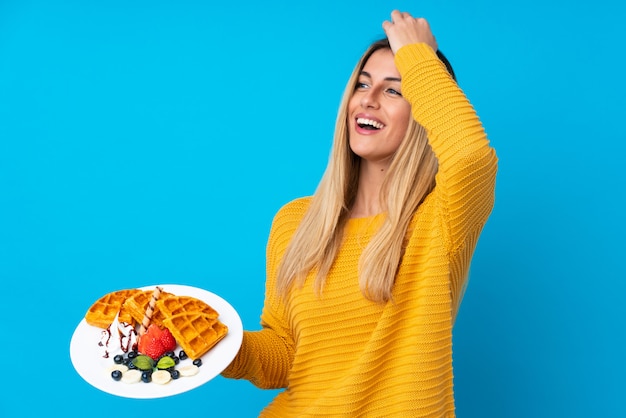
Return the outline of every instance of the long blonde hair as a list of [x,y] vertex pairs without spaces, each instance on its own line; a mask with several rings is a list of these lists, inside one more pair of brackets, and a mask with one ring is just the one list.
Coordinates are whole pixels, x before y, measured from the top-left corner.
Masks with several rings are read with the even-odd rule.
[[[301,286],[309,273],[316,272],[315,286],[318,291],[322,290],[328,273],[341,246],[344,226],[348,219],[357,192],[360,162],[360,158],[350,150],[348,136],[348,103],[355,89],[358,78],[366,62],[375,51],[382,49],[390,49],[388,41],[384,39],[370,45],[357,64],[348,81],[339,109],[335,128],[333,145],[327,168],[312,199],[309,207],[286,250],[277,272],[277,290],[285,297],[294,284]],[[380,197],[382,207],[386,214],[385,220],[361,254],[359,262],[359,282],[361,290],[365,297],[376,302],[385,302],[391,300],[396,273],[403,255],[408,226],[419,205],[433,188],[438,165],[427,138],[425,129],[411,118],[405,137],[394,156],[384,181]]]

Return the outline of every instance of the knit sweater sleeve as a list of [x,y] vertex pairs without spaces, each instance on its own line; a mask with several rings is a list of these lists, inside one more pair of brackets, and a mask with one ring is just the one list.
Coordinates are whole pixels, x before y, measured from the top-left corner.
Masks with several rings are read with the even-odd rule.
[[443,238],[451,258],[453,302],[458,305],[465,285],[465,277],[454,274],[454,269],[461,273],[466,270],[480,233],[491,212],[494,202],[495,181],[497,168],[497,157],[487,138],[479,117],[463,92],[452,78],[433,50],[428,45],[422,43],[403,46],[395,56],[395,61],[402,78],[402,93],[412,106],[413,118],[426,129],[430,144],[440,164],[436,178],[435,196],[442,221]]
[[241,348],[233,361],[222,374],[225,377],[248,380],[258,387],[266,389],[282,388],[287,386],[289,372],[291,368],[295,351],[295,347],[283,299],[276,292],[276,273],[279,262],[293,233],[299,222],[300,216],[306,206],[307,199],[299,199],[286,205],[275,216],[270,233],[267,246],[267,274],[264,307],[261,317],[261,331],[245,331]]

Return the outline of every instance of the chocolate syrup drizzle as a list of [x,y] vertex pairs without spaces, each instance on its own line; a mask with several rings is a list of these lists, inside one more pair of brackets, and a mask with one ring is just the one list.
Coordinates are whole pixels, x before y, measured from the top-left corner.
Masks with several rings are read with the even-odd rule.
[[[137,349],[137,333],[135,329],[130,325],[126,323],[120,323],[127,331],[128,333],[127,337],[119,328],[119,324],[118,327],[117,332],[119,340],[119,344],[121,349],[124,353]],[[102,331],[102,335],[101,339],[97,345],[101,347],[105,347],[103,358],[109,358],[110,354],[108,349],[110,341],[113,336],[111,329],[112,324],[107,327],[107,329]]]

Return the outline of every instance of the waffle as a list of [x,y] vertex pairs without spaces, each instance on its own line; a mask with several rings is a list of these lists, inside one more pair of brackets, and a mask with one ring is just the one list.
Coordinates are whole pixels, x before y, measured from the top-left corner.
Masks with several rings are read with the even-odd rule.
[[212,315],[208,315],[201,312],[186,312],[166,317],[163,321],[163,325],[168,328],[178,343],[189,357],[193,359],[199,358],[207,352],[225,336],[228,331],[228,327]]
[[129,311],[123,308],[124,303],[128,298],[142,292],[138,289],[126,289],[109,293],[98,299],[88,310],[85,316],[85,320],[90,325],[105,329],[114,321],[115,317],[119,311],[119,321],[135,325],[134,318]]
[[155,311],[156,313],[157,310],[162,317],[168,317],[177,315],[186,312],[190,313],[193,312],[198,312],[206,315],[211,318],[217,319],[219,315],[217,311],[209,305],[203,301],[189,296],[183,296],[167,295],[166,297],[162,297],[157,301]]
[[[136,293],[127,299],[124,304],[124,309],[128,311],[132,317],[137,323],[141,324],[149,304],[153,291],[154,290],[145,290]],[[151,322],[161,327],[164,317],[161,311],[155,308],[155,310],[152,315]],[[166,292],[161,292],[160,298],[164,298],[169,296],[173,296],[173,294]]]

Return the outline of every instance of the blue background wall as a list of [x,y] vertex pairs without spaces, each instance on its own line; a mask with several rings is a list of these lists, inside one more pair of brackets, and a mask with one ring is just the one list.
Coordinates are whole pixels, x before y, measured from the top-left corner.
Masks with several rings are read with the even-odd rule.
[[[440,45],[455,66],[459,81],[479,112],[500,159],[496,207],[480,241],[473,264],[470,285],[455,328],[455,366],[458,415],[463,418],[624,416],[625,291],[623,199],[626,184],[623,169],[625,115],[623,5],[601,0],[574,7],[563,1],[331,1],[289,2],[133,1],[62,1],[0,0],[0,277],[3,288],[3,323],[0,338],[5,364],[2,377],[9,386],[0,399],[0,417],[34,416],[44,408],[70,417],[110,408],[116,415],[134,409],[168,408],[175,414],[195,407],[206,416],[254,416],[276,393],[258,390],[247,382],[217,378],[199,389],[168,399],[141,401],[116,398],[94,389],[77,376],[68,357],[71,334],[91,303],[103,294],[120,288],[172,282],[205,288],[226,298],[240,313],[246,329],[256,329],[263,299],[265,243],[273,214],[285,201],[312,193],[325,167],[339,98],[354,63],[367,44],[382,34],[381,24],[393,7],[428,17]],[[34,393],[23,401],[16,398],[23,389]]]

